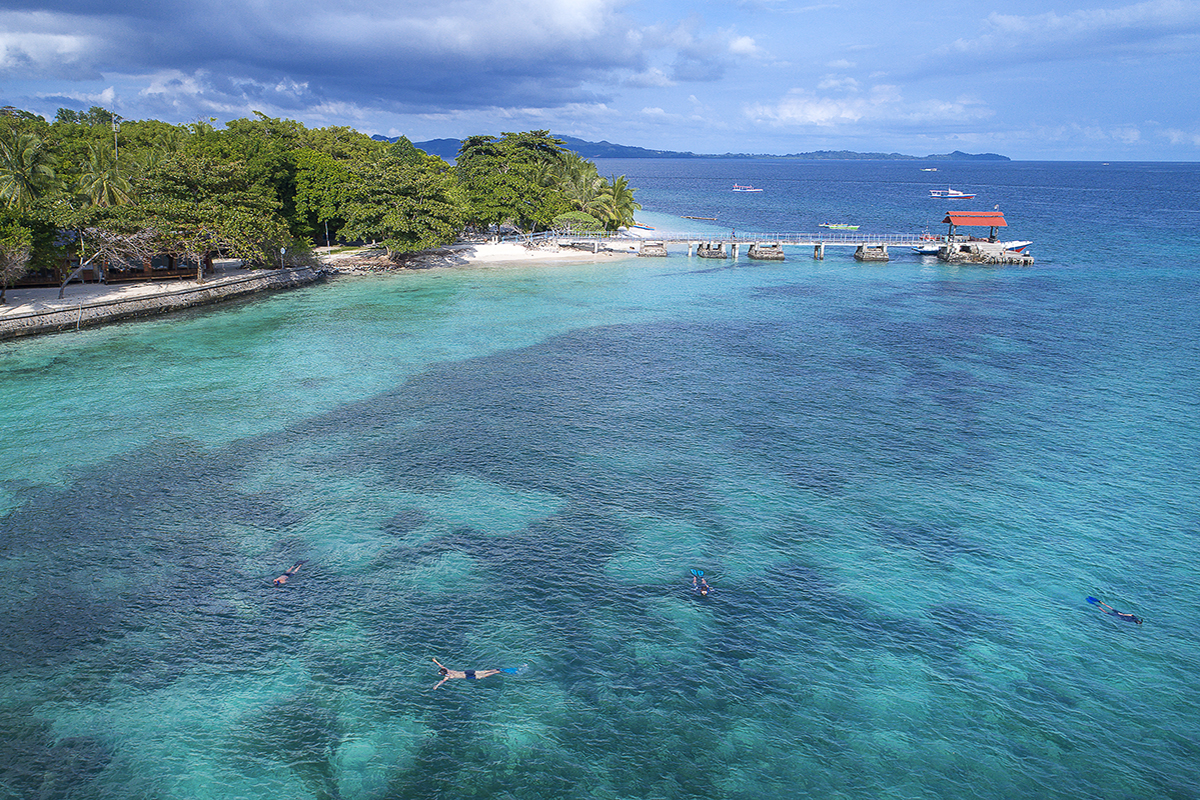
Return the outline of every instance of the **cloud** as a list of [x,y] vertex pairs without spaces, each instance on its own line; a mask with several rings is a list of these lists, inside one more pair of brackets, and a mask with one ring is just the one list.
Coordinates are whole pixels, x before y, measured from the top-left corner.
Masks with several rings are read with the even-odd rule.
[[736,56],[749,57],[756,57],[760,56],[765,52],[756,43],[754,39],[748,36],[736,36],[728,43],[728,49],[730,53]]
[[[437,4],[408,1],[357,0],[349,5],[308,0],[200,0],[192,4],[174,0],[87,12],[95,3],[48,0],[39,11],[0,11],[0,78],[98,80],[107,75],[139,76],[188,75],[172,87],[177,100],[189,96],[222,108],[238,97],[265,96],[287,107],[287,96],[307,95],[310,102],[353,102],[402,111],[507,105],[559,105],[596,100],[588,81],[648,68],[638,28],[621,13],[622,0],[440,0]],[[147,85],[145,98],[163,100],[170,94],[159,85]]]
[[1200,4],[1183,0],[1151,0],[1118,8],[1083,9],[1065,14],[1054,12],[1025,16],[992,13],[985,19],[981,36],[956,40],[934,52],[935,57],[970,55],[990,63],[997,58],[1011,58],[1016,52],[1026,59],[1056,60],[1103,57],[1111,58],[1114,54],[1152,50],[1194,51],[1200,30]]
[[99,73],[93,62],[95,53],[107,49],[103,38],[91,33],[78,32],[60,24],[57,18],[42,12],[0,12],[0,78],[21,78],[45,76],[69,80],[99,78]]
[[789,128],[823,128],[848,127],[860,122],[880,123],[884,122],[920,125],[931,123],[961,122],[970,119],[981,119],[992,115],[992,111],[982,103],[969,98],[963,98],[953,101],[930,100],[914,102],[905,99],[897,87],[889,85],[875,85],[867,93],[841,97],[823,96],[804,89],[794,89],[774,104],[749,104],[744,110],[747,117],[757,123]]
[[625,85],[638,88],[661,87],[668,87],[676,85],[676,82],[670,79],[661,69],[654,67],[630,76],[624,81]]
[[831,90],[854,91],[858,89],[859,85],[858,81],[850,77],[840,76],[827,76],[818,83],[817,88],[823,91]]
[[1188,145],[1200,147],[1200,133],[1192,132],[1188,132],[1174,128],[1168,128],[1161,133],[1171,145]]

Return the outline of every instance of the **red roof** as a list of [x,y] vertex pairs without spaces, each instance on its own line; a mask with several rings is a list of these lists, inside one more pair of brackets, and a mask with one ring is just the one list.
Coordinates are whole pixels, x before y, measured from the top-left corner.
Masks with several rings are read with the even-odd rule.
[[957,211],[949,212],[943,222],[957,226],[1007,227],[1003,212],[998,211]]

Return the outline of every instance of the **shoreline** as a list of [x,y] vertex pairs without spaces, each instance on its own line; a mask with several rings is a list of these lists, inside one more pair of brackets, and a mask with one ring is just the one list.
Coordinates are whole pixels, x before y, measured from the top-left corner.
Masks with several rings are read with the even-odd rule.
[[635,251],[604,250],[592,252],[554,247],[530,248],[518,243],[477,243],[461,242],[390,261],[378,247],[366,247],[342,253],[331,253],[325,248],[317,248],[317,265],[263,270],[244,269],[239,261],[218,261],[216,273],[201,284],[185,279],[116,284],[70,283],[60,300],[58,287],[9,288],[6,302],[0,305],[0,341],[91,327],[164,314],[183,309],[223,302],[257,293],[278,291],[310,285],[331,277],[375,275],[402,271],[477,266],[499,266],[534,263],[575,263],[626,258]]

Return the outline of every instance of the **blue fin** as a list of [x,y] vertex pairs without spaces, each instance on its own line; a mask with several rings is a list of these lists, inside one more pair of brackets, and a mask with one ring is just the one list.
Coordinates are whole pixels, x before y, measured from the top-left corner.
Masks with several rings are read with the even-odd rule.
[[691,574],[697,577],[704,577],[704,573],[703,570],[691,569]]
[[1090,596],[1086,598],[1087,602],[1093,604],[1098,604],[1099,602],[1097,598]]

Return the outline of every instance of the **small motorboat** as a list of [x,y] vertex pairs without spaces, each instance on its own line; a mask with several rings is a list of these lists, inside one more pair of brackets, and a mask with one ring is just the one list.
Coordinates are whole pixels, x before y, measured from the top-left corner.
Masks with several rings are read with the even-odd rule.
[[973,199],[977,196],[973,193],[967,193],[949,188],[945,190],[930,190],[930,194],[931,198],[942,199]]
[[819,227],[832,230],[842,230],[851,231],[858,230],[860,226],[844,223],[821,223],[817,226]]
[[750,185],[744,185],[734,184],[733,191],[738,192],[761,192],[764,191],[760,188],[755,188]]

